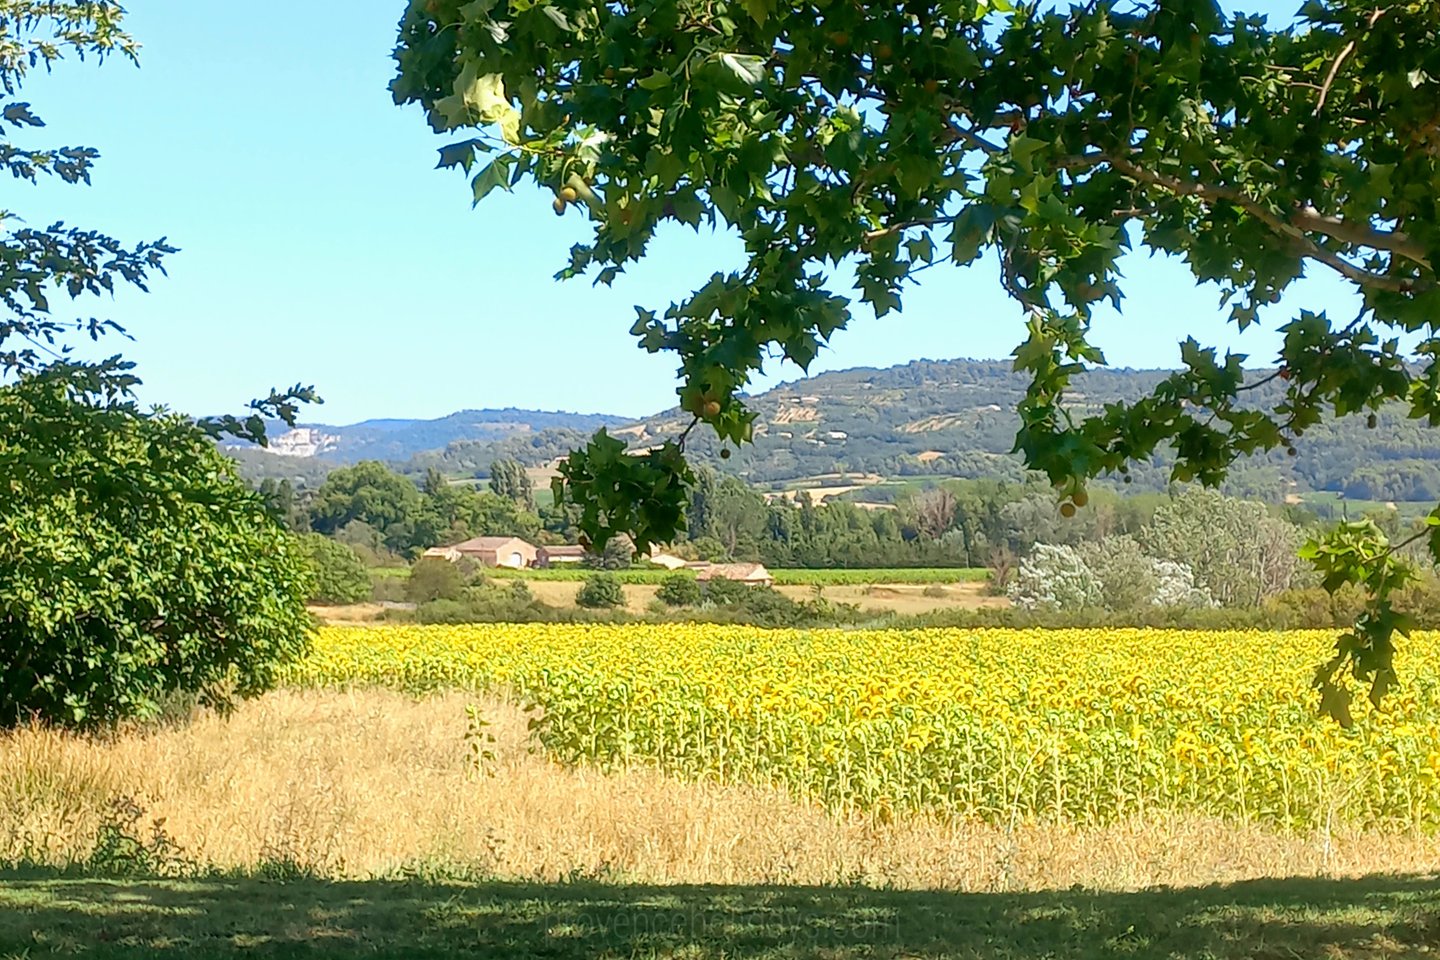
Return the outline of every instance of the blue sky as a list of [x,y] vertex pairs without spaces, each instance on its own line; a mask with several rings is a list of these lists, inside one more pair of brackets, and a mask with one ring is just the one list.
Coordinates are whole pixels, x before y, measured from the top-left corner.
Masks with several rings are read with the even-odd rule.
[[[514,195],[494,194],[473,211],[462,175],[433,169],[438,145],[417,109],[400,110],[389,100],[390,54],[403,0],[332,2],[136,0],[127,25],[143,45],[141,67],[68,63],[27,83],[23,95],[50,125],[32,141],[93,144],[103,152],[93,187],[13,187],[5,205],[36,223],[62,219],[133,241],[167,236],[181,250],[148,295],[127,290],[108,305],[85,303],[83,313],[114,316],[137,338],[122,349],[140,364],[144,399],[196,413],[229,412],[274,385],[315,382],[327,402],[306,418],[338,424],[373,417],[437,417],[461,408],[513,406],[642,415],[674,403],[674,361],[642,353],[627,335],[636,303],[660,309],[739,257],[733,238],[675,229],[658,239],[648,260],[608,289],[551,279],[586,228],[580,217],[554,218],[548,193],[522,186]],[[982,265],[968,271],[936,269],[908,296],[901,316],[857,318],[811,369],[885,366],[918,358],[1005,357],[1022,336],[1019,314],[998,290],[993,269]],[[1172,366],[1185,334],[1269,359],[1278,345],[1273,330],[1299,306],[1353,311],[1351,296],[1330,277],[1316,277],[1243,337],[1226,327],[1213,290],[1196,289],[1184,268],[1138,255],[1131,259],[1125,315],[1098,318],[1095,337],[1115,366]],[[798,370],[776,366],[766,383],[799,376]],[[1260,8],[1288,13],[1296,4],[1271,2]]]

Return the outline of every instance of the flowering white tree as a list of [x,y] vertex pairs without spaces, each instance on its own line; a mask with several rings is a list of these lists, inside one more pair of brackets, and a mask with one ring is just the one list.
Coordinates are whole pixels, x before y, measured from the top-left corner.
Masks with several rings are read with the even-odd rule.
[[1025,609],[1068,610],[1103,607],[1104,599],[1099,580],[1078,550],[1070,546],[1040,543],[1022,561],[1007,591],[1012,602]]
[[1196,584],[1193,570],[1182,562],[1158,559],[1145,554],[1133,537],[1117,536],[1075,547],[1053,544],[1037,544],[1023,560],[1006,593],[1017,606],[1027,609],[1062,610],[1099,609],[1122,611],[1156,607],[1208,607],[1217,605],[1205,586]]

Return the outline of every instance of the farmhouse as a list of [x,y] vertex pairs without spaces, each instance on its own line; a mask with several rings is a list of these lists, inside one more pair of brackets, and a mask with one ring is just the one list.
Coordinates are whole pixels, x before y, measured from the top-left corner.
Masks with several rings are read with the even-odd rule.
[[647,559],[649,563],[671,570],[681,569],[687,566],[687,561],[679,557],[662,552],[650,555]]
[[584,547],[577,545],[556,545],[554,546],[540,546],[537,550],[535,566],[543,568],[559,565],[578,564],[585,559],[587,552]]
[[731,563],[729,564],[709,564],[698,570],[696,579],[701,582],[720,579],[736,581],[751,585],[773,586],[774,578],[761,563]]
[[502,567],[522,569],[536,564],[538,549],[533,545],[519,537],[489,536],[473,538],[450,546],[433,548],[424,552],[426,556],[440,556],[453,562],[463,558],[469,558],[489,567]]

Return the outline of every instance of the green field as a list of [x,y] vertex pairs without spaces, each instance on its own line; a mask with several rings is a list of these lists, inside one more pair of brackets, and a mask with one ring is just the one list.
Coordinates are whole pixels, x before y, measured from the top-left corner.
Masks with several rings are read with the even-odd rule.
[[[877,584],[894,585],[939,584],[966,582],[981,582],[989,578],[989,571],[983,568],[859,568],[818,570],[802,569],[770,569],[776,585],[831,586]],[[567,567],[536,570],[486,569],[485,575],[499,579],[520,579],[575,582],[583,581],[594,574],[594,570],[581,567]],[[674,573],[693,576],[693,570],[672,571],[661,569],[631,569],[614,571],[618,579],[625,584],[659,584]]]

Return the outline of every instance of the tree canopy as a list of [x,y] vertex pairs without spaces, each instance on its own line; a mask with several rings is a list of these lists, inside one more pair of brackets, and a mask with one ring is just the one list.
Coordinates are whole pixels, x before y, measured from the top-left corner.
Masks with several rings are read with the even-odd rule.
[[[259,495],[248,491],[211,440],[223,432],[263,441],[266,414],[293,422],[296,404],[314,394],[299,386],[251,403],[251,415],[195,421],[164,410],[142,410],[133,397],[133,365],[118,355],[96,362],[76,360],[73,341],[124,332],[73,303],[106,295],[127,284],[142,289],[175,250],[164,239],[128,245],[98,232],[61,223],[40,227],[9,209],[0,211],[0,714],[0,725],[31,719],[86,725],[155,712],[164,695],[181,692],[220,701],[266,688],[280,663],[305,649],[311,624],[303,607],[308,573],[291,539]],[[20,182],[54,176],[71,185],[88,183],[99,151],[89,146],[31,147],[16,141],[45,123],[18,94],[30,70],[49,69],[66,56],[135,58],[138,46],[121,28],[122,6],[105,0],[0,0],[0,162]]]
[[65,379],[41,373],[0,389],[0,702],[0,726],[36,719],[86,726],[155,712],[167,694],[188,693],[219,703],[268,688],[279,664],[305,652],[311,623],[304,607],[310,577],[298,543],[272,516],[264,499],[242,485],[232,464],[192,422],[174,415],[139,416],[76,396]]
[[[1440,424],[1440,341],[1428,332],[1437,305],[1435,196],[1440,192],[1440,12],[1433,3],[1309,0],[1292,23],[1225,11],[1218,3],[1096,0],[1072,6],[1005,0],[916,0],[880,5],[839,0],[644,0],[613,5],[563,0],[412,0],[400,26],[396,101],[422,103],[435,130],[464,132],[439,161],[471,172],[474,200],[529,178],[551,191],[557,214],[576,208],[593,222],[592,240],[574,247],[561,274],[610,283],[668,223],[728,227],[743,240],[747,261],[662,310],[639,306],[633,332],[645,349],[678,357],[681,404],[727,443],[744,443],[753,423],[740,392],[766,360],[780,355],[804,367],[858,308],[884,317],[923,270],[988,258],[1029,319],[1014,364],[1030,376],[1015,448],[1079,507],[1086,480],[1173,448],[1173,479],[1218,483],[1234,460],[1256,451],[1291,448],[1324,418],[1371,414],[1387,399],[1405,402],[1414,417]],[[1286,384],[1284,402],[1267,412],[1247,404],[1247,357],[1185,341],[1178,370],[1145,398],[1078,419],[1065,408],[1069,379],[1105,359],[1087,337],[1096,305],[1123,302],[1120,257],[1134,249],[1174,255],[1214,289],[1233,322],[1244,329],[1309,270],[1332,271],[1352,286],[1363,306],[1354,317],[1332,317],[1319,305],[1303,305],[1286,325],[1274,372]],[[641,547],[674,529],[688,476],[678,444],[628,457],[603,435],[572,457],[560,483],[587,507],[581,525],[595,541],[625,529]],[[1339,678],[1350,670],[1379,698],[1392,680],[1392,635],[1407,625],[1385,598],[1410,575],[1375,528],[1355,523],[1308,549],[1332,585],[1363,581],[1378,599],[1316,679],[1328,710],[1343,717],[1349,696]],[[855,290],[834,290],[839,265],[854,268]],[[1400,346],[1406,333],[1420,341],[1411,355]]]

